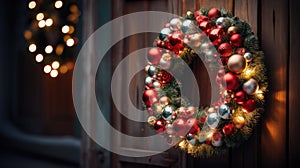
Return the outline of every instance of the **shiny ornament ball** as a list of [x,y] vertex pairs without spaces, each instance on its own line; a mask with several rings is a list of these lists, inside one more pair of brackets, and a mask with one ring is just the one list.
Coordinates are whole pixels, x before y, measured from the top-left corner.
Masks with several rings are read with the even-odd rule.
[[188,134],[187,134],[186,138],[188,142],[192,145],[195,145],[197,141],[195,137],[196,136],[190,133]]
[[238,47],[242,46],[243,44],[243,37],[239,34],[234,34],[230,37],[230,41],[233,46]]
[[255,110],[256,108],[256,104],[254,99],[249,99],[243,103],[242,106],[243,110],[247,112],[251,112]]
[[214,132],[212,138],[212,145],[216,147],[218,147],[222,146],[223,143],[222,138],[222,134],[221,133],[217,131],[218,132]]
[[208,50],[204,52],[205,54],[205,60],[209,61],[210,62],[214,60],[216,55],[215,51],[213,50]]
[[241,116],[237,116],[233,118],[233,122],[236,128],[241,128],[245,125],[245,121],[246,122],[244,117]]
[[219,106],[218,113],[219,116],[224,119],[229,119],[231,114],[231,110],[230,109],[226,104],[223,104]]
[[167,36],[173,31],[169,29],[171,28],[164,28],[160,31],[159,35],[159,39],[163,41],[165,41],[167,37]]
[[209,21],[209,18],[206,16],[204,15],[200,15],[202,16],[195,16],[195,18],[198,24],[199,24],[204,21]]
[[212,129],[216,128],[218,126],[219,122],[219,117],[217,113],[213,112],[214,113],[209,113],[207,116],[206,121],[208,126]]
[[171,106],[167,106],[163,109],[162,114],[162,118],[168,121],[172,119],[173,109]]
[[202,35],[200,33],[196,33],[192,35],[191,35],[189,39],[189,45],[192,45],[194,47],[198,47],[201,45],[201,41]]
[[232,35],[237,33],[238,29],[236,28],[238,27],[232,26],[228,28],[227,33],[229,36],[233,36]]
[[251,95],[255,93],[258,88],[258,82],[254,79],[250,78],[252,79],[250,79],[243,84],[243,90],[249,95]]
[[149,48],[148,55],[148,59],[151,63],[156,64],[158,64],[162,56],[161,50],[159,48],[155,47],[154,47],[150,49]]
[[249,52],[248,52],[244,54],[244,58],[245,58],[247,62],[249,62],[253,59],[253,55]]
[[163,71],[157,74],[157,76],[159,81],[163,84],[169,83],[173,80],[173,76],[169,73],[165,71]]
[[192,134],[198,134],[196,133],[200,132],[200,128],[198,124],[200,122],[195,118],[191,118],[187,120],[186,125],[188,132]]
[[152,66],[148,64],[147,67],[146,65],[144,69],[145,73],[149,74],[148,73],[149,67]]
[[156,121],[156,117],[154,116],[149,116],[147,121],[150,125],[154,125]]
[[166,59],[162,58],[161,57],[160,61],[159,65],[160,63],[161,68],[165,69],[169,69],[171,65],[171,60],[170,59]]
[[147,107],[151,107],[153,103],[157,101],[157,96],[156,92],[152,89],[148,89],[150,90],[145,90],[143,96],[143,100],[145,104]]
[[182,23],[181,29],[183,33],[187,34],[192,27],[194,27],[194,25],[192,21],[193,20],[185,19]]
[[209,35],[208,35],[211,42],[216,46],[220,45],[222,41],[225,36],[225,33],[223,29],[221,28],[216,28],[212,29],[209,33]]
[[150,76],[154,76],[155,75],[157,70],[156,67],[151,65],[148,70],[148,75]]
[[180,18],[173,18],[172,20],[171,18],[170,24],[170,28],[171,30],[176,31],[180,30],[181,26],[182,26],[182,22]]
[[243,104],[245,102],[246,98],[246,93],[243,91],[239,91],[235,93],[234,96],[234,101],[238,104]]
[[219,18],[221,15],[220,9],[219,11],[217,8],[211,8],[208,12],[208,18],[211,19]]
[[223,77],[222,84],[222,86],[228,90],[236,90],[239,86],[239,80],[237,76],[237,75],[234,74],[230,72],[226,73]]
[[211,28],[212,28],[212,24],[208,21],[201,21],[201,22],[197,24],[199,24],[199,28],[205,33],[208,34]]
[[208,114],[213,113],[215,112],[215,108],[213,107],[212,107],[208,108],[209,109],[205,112]]
[[216,21],[216,25],[219,27],[226,27],[229,23],[228,19],[227,19],[224,17],[219,17]]
[[231,55],[232,53],[232,48],[230,44],[228,43],[222,43],[218,48],[218,52],[219,52],[221,56],[227,57]]
[[228,124],[224,126],[222,130],[225,135],[229,135],[233,133],[234,129],[234,125],[232,124]]
[[235,52],[235,53],[240,55],[244,55],[246,50],[244,47],[239,47],[241,48],[237,48]]
[[148,76],[147,78],[146,76],[145,83],[146,85],[150,87],[154,86],[153,85],[154,79],[153,78]]
[[167,124],[166,127],[166,133],[170,135],[174,134],[175,132],[172,124]]
[[161,87],[161,83],[157,81],[154,81],[153,83],[153,87],[155,91],[159,91]]
[[228,68],[229,70],[236,73],[240,73],[245,69],[246,65],[246,61],[243,56],[238,54],[236,54],[232,55],[228,60],[228,64],[227,62]]
[[170,98],[166,96],[164,96],[159,99],[159,103],[163,106],[165,106],[169,104],[170,102]]
[[165,124],[166,126],[166,122],[163,120],[156,120],[156,122],[154,124],[154,129],[155,129],[157,133],[163,133],[166,129]]
[[163,107],[160,103],[156,102],[154,103],[153,104],[151,107],[153,111],[157,114],[161,114],[163,109]]
[[176,135],[181,136],[185,136],[187,132],[186,128],[186,124],[185,120],[181,119],[183,118],[180,118],[176,119],[173,123],[173,127]]

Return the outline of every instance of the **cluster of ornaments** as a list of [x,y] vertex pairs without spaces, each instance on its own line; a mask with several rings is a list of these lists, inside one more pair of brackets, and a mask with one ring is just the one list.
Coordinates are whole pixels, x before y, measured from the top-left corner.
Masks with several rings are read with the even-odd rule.
[[[219,9],[213,8],[204,14],[199,11],[193,12],[187,12],[186,18],[181,18],[177,17],[170,20],[161,31],[156,42],[156,47],[149,49],[148,54],[149,64],[144,68],[147,75],[145,82],[145,90],[143,94],[143,101],[150,115],[148,122],[157,132],[166,136],[170,145],[174,145],[179,141],[183,139],[191,145],[196,146],[203,144],[211,145],[214,148],[224,147],[228,146],[222,139],[227,136],[232,136],[237,129],[242,129],[246,123],[246,119],[242,116],[236,116],[232,115],[237,109],[241,109],[245,113],[250,113],[256,110],[257,106],[253,95],[256,93],[260,86],[258,81],[253,78],[245,80],[240,80],[239,76],[246,71],[248,66],[256,55],[249,50],[244,44],[245,37],[240,29],[232,23],[231,17],[223,16]],[[190,106],[186,107],[174,105],[172,99],[166,96],[159,97],[159,92],[171,82],[174,80],[172,74],[167,70],[173,66],[173,60],[182,58],[183,53],[189,50],[196,50],[202,54],[208,63],[216,63],[221,67],[216,76],[216,83],[221,87],[220,100],[211,107],[201,110],[197,107]]]

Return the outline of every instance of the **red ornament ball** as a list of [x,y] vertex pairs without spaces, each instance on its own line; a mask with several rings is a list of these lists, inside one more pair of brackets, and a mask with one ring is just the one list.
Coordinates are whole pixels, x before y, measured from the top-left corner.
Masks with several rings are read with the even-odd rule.
[[208,18],[213,19],[215,19],[221,16],[221,14],[220,10],[217,9],[217,8],[213,8],[209,10],[208,13]]
[[199,24],[204,21],[209,21],[209,18],[206,16],[203,15],[195,17],[198,24]]
[[199,23],[198,21],[199,27],[204,33],[208,34],[211,28],[212,28],[212,24],[208,21],[202,21]]
[[153,103],[157,101],[158,100],[157,97],[157,93],[152,89],[148,89],[150,90],[145,90],[143,94],[143,100],[145,104],[147,107],[151,107]]
[[160,58],[161,60],[162,54],[160,48],[154,47],[150,49],[149,48],[148,55],[148,59],[151,63],[155,64],[159,64]]
[[241,48],[237,48],[235,52],[237,54],[244,55],[246,51],[246,49],[242,47]]
[[236,90],[239,86],[239,80],[237,76],[238,75],[233,74],[235,73],[229,72],[225,74],[222,81],[222,86],[228,90]]
[[166,126],[166,122],[163,120],[156,120],[154,124],[154,129],[155,129],[157,133],[163,133],[166,129],[165,124]]
[[173,77],[169,72],[163,71],[157,74],[157,78],[161,84],[163,84],[170,83],[173,79]]
[[181,119],[183,118],[180,118],[176,119],[173,123],[173,128],[175,132],[178,136],[185,136],[187,132],[186,128],[186,124],[185,120]]
[[230,37],[230,41],[233,46],[238,47],[242,46],[243,44],[243,37],[239,34],[234,34]]
[[181,32],[175,32],[173,33],[168,35],[168,39],[171,45],[173,45],[173,46],[179,43],[181,43],[183,38],[184,38],[184,34]]
[[247,112],[251,112],[255,110],[256,108],[256,104],[254,99],[249,99],[243,103],[242,106],[243,110],[245,110]]
[[246,93],[243,91],[239,91],[234,94],[234,99],[237,104],[243,104],[245,102],[246,98]]
[[189,130],[188,132],[195,135],[196,134],[200,131],[200,128],[198,124],[198,120],[195,118],[191,118],[187,120],[186,125],[186,129]]
[[232,124],[228,124],[224,126],[222,130],[225,135],[229,135],[233,133],[234,129],[234,125]]
[[218,47],[218,51],[221,56],[227,57],[231,55],[232,53],[232,48],[230,44],[228,43],[224,43],[220,44],[220,46]]
[[208,35],[211,42],[216,46],[218,46],[222,41],[225,36],[225,33],[223,29],[221,28],[216,28],[212,29],[209,33],[209,35]]

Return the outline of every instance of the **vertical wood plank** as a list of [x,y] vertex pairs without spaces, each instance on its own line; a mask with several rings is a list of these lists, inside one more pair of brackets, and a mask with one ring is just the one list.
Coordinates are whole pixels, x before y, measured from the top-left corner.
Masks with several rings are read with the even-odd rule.
[[233,12],[233,0],[199,0],[197,4],[197,9],[204,8],[223,8],[231,12]]
[[286,128],[287,105],[286,100],[287,96],[287,72],[289,48],[288,45],[288,36],[287,32],[289,27],[288,22],[288,1],[273,0],[271,4],[269,0],[261,0],[261,44],[262,48],[265,53],[265,61],[268,66],[269,88],[269,93],[266,98],[267,102],[264,118],[262,125],[261,142],[261,167],[286,167],[287,163]]
[[[260,138],[259,131],[260,127],[258,126],[257,125],[256,129],[250,139],[241,146],[237,148],[232,149],[231,167],[236,168],[247,168],[258,167],[258,154],[260,151],[260,142],[259,144]],[[258,15],[258,4],[257,0],[235,0],[234,3],[234,15],[245,21],[250,24],[252,29],[255,34],[256,35],[257,35]]]
[[299,118],[300,120],[299,106],[300,88],[299,90],[300,82],[300,74],[299,70],[300,60],[299,56],[300,50],[299,46],[300,46],[299,38],[300,36],[300,21],[299,23],[300,12],[299,14],[300,8],[299,1],[295,0],[290,0],[289,6],[290,10],[290,48],[289,72],[289,125],[288,129],[289,137],[289,167],[299,167],[299,154],[300,146],[299,144],[300,140],[300,136],[299,131],[300,125]]

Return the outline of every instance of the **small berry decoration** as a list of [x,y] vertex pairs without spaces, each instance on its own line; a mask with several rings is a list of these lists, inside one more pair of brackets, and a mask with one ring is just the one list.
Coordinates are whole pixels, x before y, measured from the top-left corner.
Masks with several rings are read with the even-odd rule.
[[[255,36],[248,23],[234,16],[222,9],[210,8],[212,9],[201,9],[193,13],[188,11],[185,17],[176,17],[171,19],[160,32],[155,42],[156,46],[148,50],[148,65],[144,68],[147,75],[145,82],[145,90],[143,94],[143,101],[149,113],[148,123],[154,128],[156,132],[166,137],[168,144],[175,145],[179,148],[196,157],[210,157],[214,155],[223,153],[228,148],[233,147],[237,147],[249,138],[259,118],[263,111],[264,95],[267,90],[266,71],[263,61],[263,53],[259,48],[257,37]],[[216,71],[215,82],[220,86],[220,96],[219,100],[208,107],[195,107],[187,100],[180,95],[180,81],[177,81],[171,72],[178,72],[182,71],[179,59],[184,60],[187,64],[191,64],[197,55],[208,64],[212,71]]]

